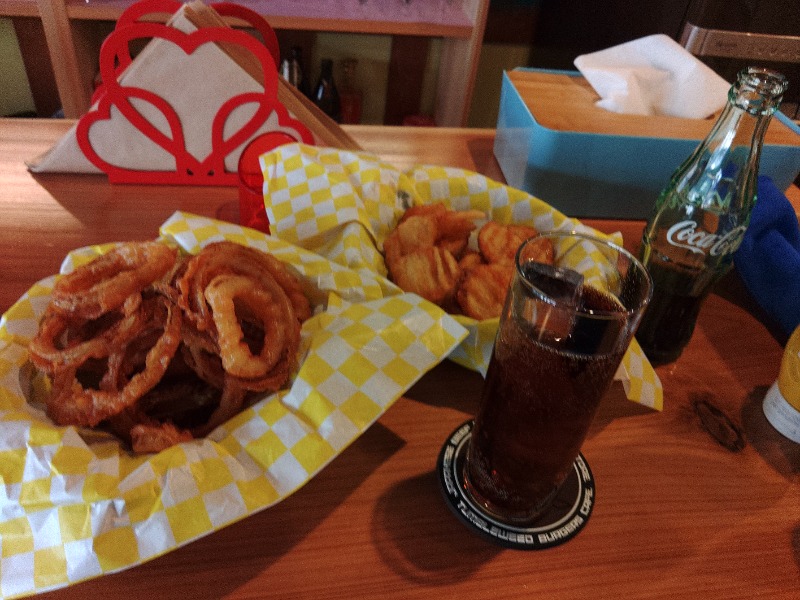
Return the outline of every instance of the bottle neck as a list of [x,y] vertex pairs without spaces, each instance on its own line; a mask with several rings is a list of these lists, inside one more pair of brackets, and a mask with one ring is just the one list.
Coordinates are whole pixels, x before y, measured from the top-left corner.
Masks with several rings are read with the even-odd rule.
[[728,95],[729,103],[753,115],[772,115],[777,109],[788,86],[788,82],[782,74],[758,67],[750,67],[740,72],[735,83],[731,88]]
[[320,76],[321,81],[332,81],[332,74],[333,70],[332,67],[332,63],[328,61],[323,61],[321,65]]
[[756,92],[749,88],[742,90],[737,82],[731,89],[728,101],[710,132],[678,172],[677,190],[683,192],[684,198],[692,205],[717,212],[748,211],[754,202],[761,150],[767,129],[781,99]]
[[753,165],[752,160],[758,157],[772,114],[753,114],[742,108],[734,102],[729,101],[723,109],[717,121],[706,138],[697,150],[709,154],[709,159],[706,168],[720,168],[731,152],[745,153],[749,158],[749,166],[757,168],[757,162]]
[[766,131],[772,116],[779,106],[785,85],[768,78],[762,78],[740,73],[739,78],[729,91],[728,101],[706,140],[709,145],[731,148],[742,146],[758,149],[762,144]]

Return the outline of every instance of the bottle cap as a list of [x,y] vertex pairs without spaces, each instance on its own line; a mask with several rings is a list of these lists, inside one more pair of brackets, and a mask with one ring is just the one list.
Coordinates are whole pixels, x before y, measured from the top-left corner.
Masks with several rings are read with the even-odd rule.
[[778,379],[770,388],[763,402],[764,414],[773,427],[786,437],[795,442],[800,444],[800,327],[798,327],[789,339],[784,352]]

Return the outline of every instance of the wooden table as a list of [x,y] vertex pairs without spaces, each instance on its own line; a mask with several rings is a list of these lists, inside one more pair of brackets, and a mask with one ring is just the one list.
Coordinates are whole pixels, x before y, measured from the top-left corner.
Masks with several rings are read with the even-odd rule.
[[[437,455],[448,434],[474,413],[482,378],[446,361],[423,378],[370,429],[303,488],[278,505],[141,566],[47,594],[51,598],[263,598],[534,598],[800,598],[800,447],[779,436],[766,421],[761,410],[761,399],[776,377],[783,350],[780,342],[754,315],[758,314],[735,277],[728,277],[705,304],[693,340],[677,363],[657,368],[665,390],[665,411],[656,413],[626,400],[618,384],[604,398],[583,451],[597,480],[597,501],[587,527],[569,543],[542,552],[503,550],[468,531],[444,506],[434,472]],[[159,225],[176,209],[212,216],[231,213],[237,199],[235,189],[108,185],[104,177],[56,175],[31,177],[22,162],[46,149],[66,131],[69,122],[0,120],[0,307],[4,312],[33,282],[56,271],[68,250],[91,243],[155,237]],[[419,162],[463,166],[501,179],[492,151],[493,130],[351,128],[364,147],[403,167]],[[635,247],[643,225],[639,222],[586,221],[601,230],[622,230],[628,247]]]

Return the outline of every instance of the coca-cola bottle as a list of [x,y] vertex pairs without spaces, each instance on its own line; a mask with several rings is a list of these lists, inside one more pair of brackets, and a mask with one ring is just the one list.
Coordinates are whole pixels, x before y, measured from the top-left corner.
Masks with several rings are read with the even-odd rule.
[[640,256],[654,280],[653,297],[635,336],[652,363],[661,364],[677,360],[692,335],[700,308],[714,283],[727,272],[748,225],[756,197],[760,153],[765,133],[772,115],[778,107],[788,84],[783,75],[761,68],[749,67],[740,72],[728,95],[728,101],[708,135],[672,176],[667,186],[660,194],[644,231]]

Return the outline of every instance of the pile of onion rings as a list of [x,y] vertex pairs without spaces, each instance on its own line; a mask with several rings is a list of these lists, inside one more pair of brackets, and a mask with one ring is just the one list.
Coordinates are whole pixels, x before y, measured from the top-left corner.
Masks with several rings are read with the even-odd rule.
[[301,323],[311,316],[311,308],[297,278],[276,257],[232,242],[211,243],[196,255],[181,255],[178,250],[160,242],[131,242],[118,245],[107,253],[57,279],[50,300],[29,348],[31,363],[50,380],[45,406],[49,416],[58,426],[105,427],[123,439],[137,453],[156,452],[180,442],[203,436],[244,408],[257,393],[275,392],[287,383],[298,363]]

